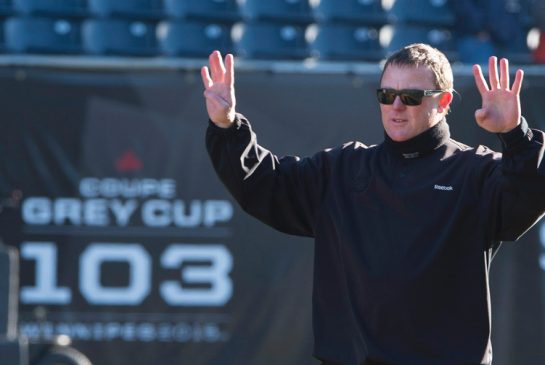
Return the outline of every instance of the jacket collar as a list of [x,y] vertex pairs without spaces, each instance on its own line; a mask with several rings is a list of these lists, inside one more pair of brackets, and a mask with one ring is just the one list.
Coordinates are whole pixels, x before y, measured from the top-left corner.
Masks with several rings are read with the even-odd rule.
[[445,119],[442,119],[441,121],[432,127],[418,135],[406,141],[400,142],[393,141],[386,133],[384,133],[385,137],[384,144],[387,151],[395,156],[406,159],[417,158],[429,153],[445,144],[450,137],[449,127]]

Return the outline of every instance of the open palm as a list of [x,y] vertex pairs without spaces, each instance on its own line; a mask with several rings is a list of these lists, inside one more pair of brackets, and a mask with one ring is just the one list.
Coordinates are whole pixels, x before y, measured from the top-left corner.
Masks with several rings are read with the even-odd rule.
[[206,65],[201,68],[201,75],[205,89],[204,94],[206,101],[206,107],[210,120],[220,127],[225,128],[230,127],[235,118],[235,108],[236,102],[234,88],[234,67],[233,56],[229,53],[225,58],[225,66],[219,51],[214,51],[209,57],[210,70]]
[[475,112],[475,117],[478,125],[489,132],[498,133],[504,133],[509,131],[516,127],[520,122],[521,115],[520,94],[523,76],[523,71],[518,69],[512,87],[509,84],[509,67],[507,59],[500,59],[500,75],[498,79],[497,62],[497,58],[493,56],[489,58],[489,76],[490,88],[487,84],[479,65],[473,65],[473,72],[475,81],[482,98],[482,107]]

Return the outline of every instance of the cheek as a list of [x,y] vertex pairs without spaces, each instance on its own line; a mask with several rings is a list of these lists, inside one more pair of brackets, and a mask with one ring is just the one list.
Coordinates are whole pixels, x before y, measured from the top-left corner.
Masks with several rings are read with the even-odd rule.
[[410,117],[413,121],[417,121],[422,118],[422,110],[421,110],[418,108],[411,108],[409,112]]
[[418,109],[414,109],[416,110],[411,110],[409,113],[409,117],[410,123],[412,127],[417,129],[421,129],[426,127],[428,123],[429,117],[426,110]]
[[423,106],[416,109],[412,115],[413,117],[422,123],[426,123],[427,124],[429,119],[435,114],[435,109],[428,107],[424,104],[421,105]]

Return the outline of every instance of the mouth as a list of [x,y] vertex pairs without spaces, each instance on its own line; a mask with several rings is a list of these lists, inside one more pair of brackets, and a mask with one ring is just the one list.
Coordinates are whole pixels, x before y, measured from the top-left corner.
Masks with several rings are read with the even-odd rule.
[[407,122],[407,119],[397,118],[391,118],[391,122],[395,124],[402,124]]

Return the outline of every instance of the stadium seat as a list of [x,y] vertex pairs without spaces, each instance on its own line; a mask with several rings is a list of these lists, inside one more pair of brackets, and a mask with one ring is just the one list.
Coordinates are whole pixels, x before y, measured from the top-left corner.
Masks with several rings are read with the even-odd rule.
[[4,24],[4,32],[6,48],[9,52],[20,53],[73,54],[82,52],[80,22],[65,19],[55,18],[12,17],[14,18],[8,18]]
[[385,50],[381,47],[379,40],[379,28],[365,26],[346,24],[337,24],[325,23],[320,25],[316,29],[317,33],[315,39],[310,42],[310,46],[312,55],[322,60],[347,60],[378,61],[384,58],[385,54]]
[[455,24],[455,17],[448,3],[449,0],[396,0],[390,11],[391,22],[396,23],[402,23],[418,25],[424,25],[450,27]]
[[370,25],[379,26],[388,23],[387,15],[381,0],[320,0],[314,9],[314,16],[318,22],[352,22],[364,25]]
[[163,0],[88,0],[88,6],[91,13],[100,17],[115,17],[135,19],[142,19],[157,20],[163,18],[164,16]]
[[13,0],[13,9],[22,14],[39,16],[43,15],[48,16],[75,17],[82,17],[87,16],[87,0]]
[[455,37],[453,32],[448,29],[435,27],[417,26],[402,24],[397,24],[393,29],[391,40],[387,46],[388,51],[391,52],[395,51],[411,43],[425,43],[429,44],[445,53],[451,62],[457,60],[457,50]]
[[305,38],[305,33],[306,27],[299,25],[258,22],[256,23],[250,22],[245,24],[242,28],[241,34],[234,33],[235,52],[242,57],[257,59],[302,59],[306,58],[310,55],[308,45]]
[[523,33],[522,35],[515,40],[504,46],[498,46],[497,53],[496,51],[498,57],[504,57],[508,59],[511,64],[530,64],[534,62],[531,51],[528,46],[526,36],[528,35]]
[[13,5],[12,4],[12,0],[0,0],[0,17],[3,17],[11,15],[14,13]]
[[2,53],[6,52],[5,37],[5,32],[4,27],[5,29],[4,21],[2,20],[0,20],[0,53]]
[[308,24],[314,21],[312,10],[309,1],[310,0],[244,0],[241,4],[241,12],[244,18],[251,20],[266,20],[284,22]]
[[137,21],[114,19],[93,19],[84,21],[82,26],[83,44],[85,51],[90,54],[113,55],[142,56],[153,56],[157,54],[158,52],[155,24]]
[[241,17],[238,4],[236,0],[186,0],[182,1],[178,0],[164,0],[164,4],[166,16],[172,18],[197,19],[207,21],[218,21],[230,23],[233,23],[241,19]]
[[231,26],[224,23],[213,23],[201,21],[178,20],[164,22],[158,25],[158,30],[157,30],[159,45],[162,53],[168,56],[197,57],[205,58],[214,50],[220,50],[222,54],[233,53],[233,44],[231,36]]

